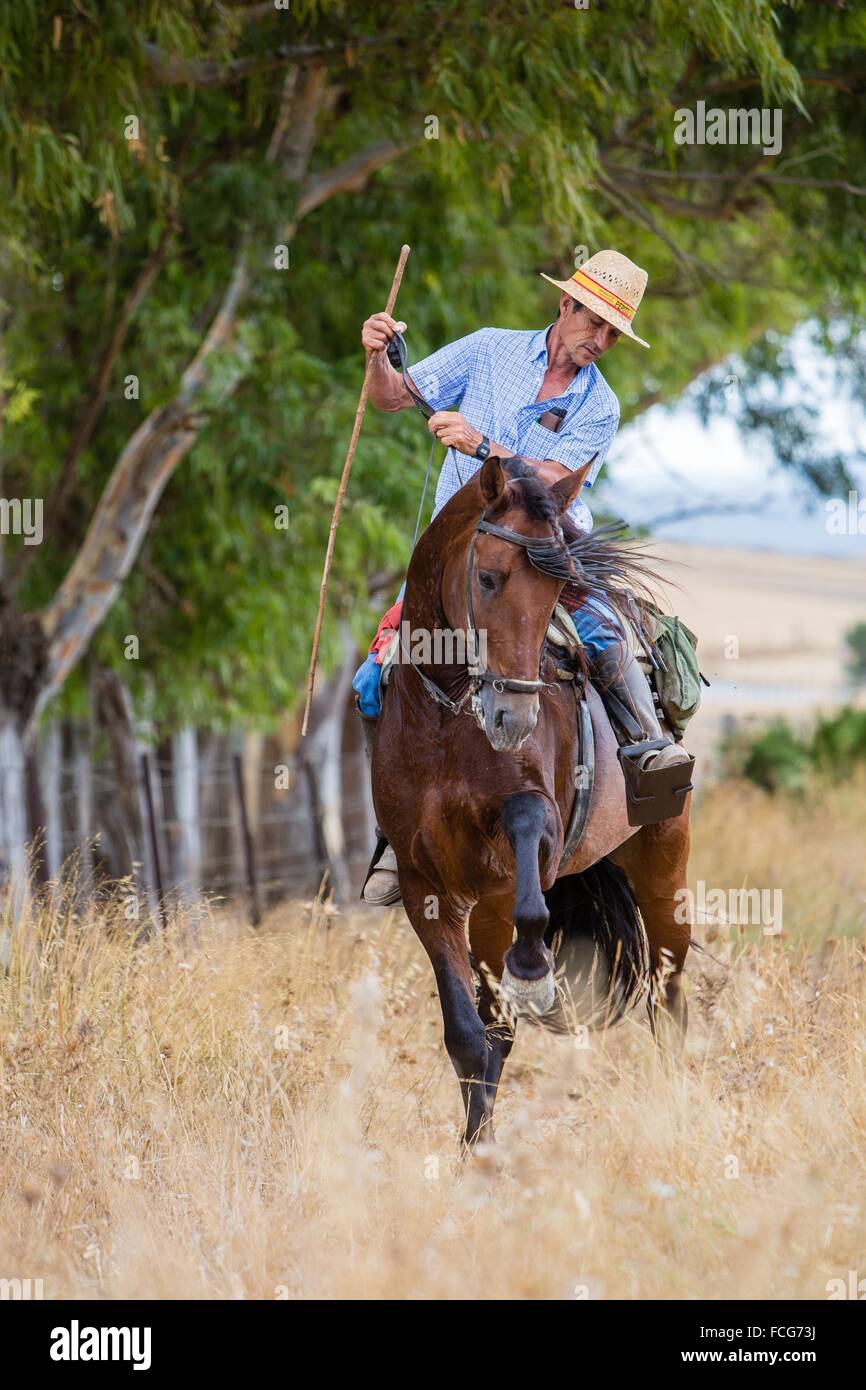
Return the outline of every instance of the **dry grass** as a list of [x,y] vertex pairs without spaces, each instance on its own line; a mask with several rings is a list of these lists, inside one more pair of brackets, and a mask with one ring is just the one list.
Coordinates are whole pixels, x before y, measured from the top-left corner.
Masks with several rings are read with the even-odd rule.
[[[178,921],[164,937],[133,950],[120,921],[79,922],[55,910],[15,945],[0,986],[0,1082],[2,1086],[0,1277],[43,1278],[45,1297],[295,1298],[824,1297],[827,1279],[866,1271],[863,872],[861,787],[832,794],[801,823],[756,793],[744,803],[723,788],[702,808],[693,870],[714,885],[783,884],[792,936],[714,943],[724,966],[695,956],[690,986],[692,1025],[686,1064],[674,1077],[660,1069],[641,1014],[581,1052],[570,1040],[523,1028],[497,1106],[499,1147],[464,1165],[457,1158],[459,1093],[441,1043],[441,1025],[429,968],[402,913],[329,916],[320,908],[283,909],[256,935],[218,913],[194,936]],[[834,942],[825,938],[841,922],[853,936]],[[804,852],[817,826],[821,845]]]

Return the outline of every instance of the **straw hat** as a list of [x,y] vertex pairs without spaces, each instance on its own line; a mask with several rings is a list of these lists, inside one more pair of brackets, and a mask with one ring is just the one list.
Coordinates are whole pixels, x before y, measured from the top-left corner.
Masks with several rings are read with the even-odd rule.
[[647,273],[624,255],[610,249],[600,251],[591,257],[566,281],[557,280],[543,273],[543,277],[619,330],[626,336],[648,348],[649,344],[633,332],[631,323],[640,304],[648,279]]

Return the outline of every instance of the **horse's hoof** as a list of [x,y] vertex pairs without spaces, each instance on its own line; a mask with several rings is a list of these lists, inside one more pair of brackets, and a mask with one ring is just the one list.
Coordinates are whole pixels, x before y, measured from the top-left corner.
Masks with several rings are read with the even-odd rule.
[[525,1011],[540,1015],[548,1012],[552,1009],[556,999],[556,988],[553,970],[548,971],[546,975],[536,980],[526,980],[515,977],[505,965],[501,979],[500,986],[508,1003],[520,1011]]

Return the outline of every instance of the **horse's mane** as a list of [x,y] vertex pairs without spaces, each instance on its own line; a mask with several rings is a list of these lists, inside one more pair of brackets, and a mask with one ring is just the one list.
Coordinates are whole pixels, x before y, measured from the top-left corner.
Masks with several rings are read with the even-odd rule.
[[633,603],[637,603],[643,617],[644,605],[657,602],[654,586],[664,581],[637,547],[640,543],[623,540],[625,524],[621,522],[603,525],[590,532],[581,531],[572,517],[558,512],[556,502],[550,490],[530,464],[519,455],[500,461],[511,483],[501,506],[495,510],[500,514],[517,503],[530,519],[549,523],[554,535],[562,541],[562,549],[550,555],[528,549],[529,560],[540,570],[566,580],[560,599],[569,607],[581,603],[590,589],[601,593],[620,616],[630,621],[634,620]]

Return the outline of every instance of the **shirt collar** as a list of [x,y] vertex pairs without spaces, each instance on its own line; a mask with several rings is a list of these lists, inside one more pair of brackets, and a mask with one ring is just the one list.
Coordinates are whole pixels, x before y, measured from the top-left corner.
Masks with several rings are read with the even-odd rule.
[[554,321],[546,327],[532,334],[529,341],[529,353],[532,361],[536,361],[543,356],[546,367],[547,361],[547,336],[549,332],[554,325]]

